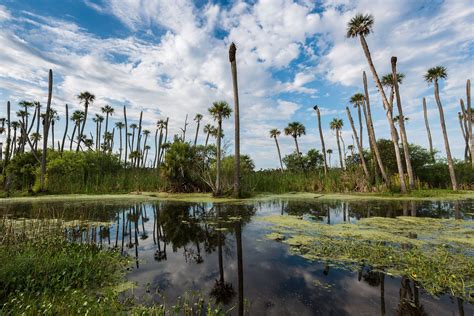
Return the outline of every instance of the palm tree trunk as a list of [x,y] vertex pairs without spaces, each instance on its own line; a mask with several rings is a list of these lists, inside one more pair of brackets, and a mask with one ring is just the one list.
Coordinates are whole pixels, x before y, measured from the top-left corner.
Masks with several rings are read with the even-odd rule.
[[[363,148],[361,142],[359,142],[359,140],[356,129],[355,128],[352,116],[348,107],[346,107],[346,109],[348,117],[351,127],[352,128],[354,137],[355,137],[356,143],[358,147],[360,160],[363,167],[364,172],[366,176],[366,177],[368,181],[370,176],[369,174],[365,160],[363,154]],[[359,108],[359,114],[360,112],[360,106]]]
[[120,126],[119,131],[119,146],[120,144],[119,153],[119,164],[121,161],[122,153],[123,149],[122,144],[123,146],[122,141],[122,129]]
[[153,168],[156,168],[156,164],[158,155],[158,129],[156,129],[155,134],[154,142],[155,146],[155,154],[153,162]]
[[283,171],[283,165],[282,161],[281,154],[278,141],[276,136],[274,137],[277,149],[279,160],[281,168],[282,173]]
[[449,142],[446,128],[443,108],[441,102],[439,95],[439,91],[438,82],[439,81],[435,80],[434,85],[434,92],[440,115],[440,121],[441,127],[443,134],[446,152],[448,163],[448,167],[450,175],[453,190],[456,191],[457,189],[457,184],[453,160],[451,154]]
[[405,123],[399,88],[397,77],[396,62],[397,64],[397,57],[393,56],[391,59],[392,71],[392,79],[394,87],[396,99],[397,106],[399,114],[399,124],[402,143],[407,171],[409,179],[409,186],[412,191],[414,188],[414,174],[411,162],[411,158],[409,150],[409,145],[408,141],[405,127]]
[[428,118],[426,102],[426,100],[423,96],[423,111],[424,115],[425,125],[427,132],[429,144],[429,147],[430,153],[433,159],[434,159],[434,154],[432,140],[430,128]]
[[128,154],[128,127],[126,111],[126,107],[124,105],[123,110],[124,115],[125,133],[125,154],[124,158],[125,168],[127,164]]
[[[160,129],[160,132],[158,146],[158,153],[161,153],[162,148],[162,144],[163,136],[162,129]],[[158,154],[156,163],[156,167],[159,169],[161,161],[160,154]]]
[[340,133],[339,129],[336,129],[336,134],[338,150],[340,162],[340,165],[341,169],[344,169],[344,166],[343,161],[341,148],[340,143],[340,138],[339,133]]
[[147,141],[148,135],[145,135],[145,137],[143,147],[143,152],[141,161],[141,165],[143,168],[146,160],[145,158],[144,160],[144,154]]
[[41,190],[45,190],[46,163],[47,153],[48,140],[49,128],[50,119],[49,118],[51,110],[50,111],[51,105],[52,93],[53,77],[53,73],[51,69],[49,70],[48,91],[48,97],[46,110],[45,117],[45,123],[43,127],[43,146],[41,164],[41,176],[40,178]]
[[240,220],[236,222],[235,235],[236,233],[237,255],[238,277],[238,315],[243,316],[244,312],[244,298],[243,291],[244,287],[243,274],[243,258],[242,235],[242,224]]
[[297,155],[300,159],[301,154],[299,149],[299,145],[297,140],[297,136],[293,136],[295,143]]
[[67,134],[68,128],[69,117],[68,116],[68,104],[66,104],[65,107],[65,129],[62,141],[61,148],[61,152],[65,151],[64,150],[64,146]]
[[99,122],[97,119],[96,124],[96,135],[95,148],[97,152],[99,149],[99,136],[100,138],[99,129]]
[[218,196],[221,194],[220,172],[221,170],[221,143],[222,123],[222,119],[220,116],[218,119],[218,125],[217,146],[217,152],[216,173],[216,190],[215,195]]
[[77,153],[79,150],[80,145],[83,138],[84,129],[87,121],[88,109],[88,105],[89,105],[87,101],[85,101],[84,106],[85,106],[84,115],[84,119],[81,126],[79,134],[79,138],[76,151]]
[[101,151],[101,135],[102,127],[102,123],[103,122],[99,121],[99,136],[97,140],[98,146],[98,151]]
[[397,166],[400,179],[401,190],[402,194],[406,192],[406,185],[404,175],[403,165],[401,161],[400,149],[398,145],[398,140],[396,134],[396,130],[393,121],[393,117],[391,113],[390,106],[382,86],[381,82],[379,78],[372,60],[368,46],[364,36],[360,34],[359,38],[365,55],[374,78],[374,80],[381,95],[384,107],[387,113],[386,115],[391,131],[392,143],[393,141],[397,162]]
[[210,134],[210,132],[208,132],[206,137],[205,146],[206,147],[207,147]]
[[198,145],[197,144],[198,135],[200,126],[200,120],[197,121],[197,125],[196,132],[194,142],[194,146]]
[[359,104],[357,105],[358,111],[359,126],[360,134],[360,145],[363,149],[363,126],[361,110],[361,105]]
[[468,79],[466,83],[466,91],[467,105],[468,125],[469,136],[470,148],[470,154],[472,167],[474,167],[474,142],[472,128],[472,117],[473,113],[472,112],[471,103],[470,80]]
[[7,101],[7,131],[6,148],[6,152],[5,159],[3,162],[3,175],[5,175],[5,171],[6,167],[8,164],[10,155],[11,147],[11,106],[10,101]]
[[461,116],[460,121],[462,132],[465,139],[465,161],[466,163],[470,161],[470,152],[469,135],[468,116],[467,111],[464,105],[464,102],[461,98],[460,100],[461,112]]
[[52,149],[54,152],[55,148],[55,142],[54,127],[55,126],[54,119],[51,121],[51,125],[52,139]]
[[229,60],[231,64],[232,79],[233,85],[234,107],[234,131],[235,139],[234,144],[235,148],[234,157],[234,191],[233,193],[234,197],[239,198],[241,194],[240,189],[240,131],[239,108],[238,83],[237,78],[236,53],[236,47],[234,43],[232,43],[229,50]]
[[[40,106],[38,103],[36,110],[37,114],[36,130],[37,136],[39,133],[40,129],[41,113]],[[35,150],[37,150],[38,141],[40,140],[35,140]]]
[[[141,137],[142,125],[142,121],[143,111],[141,111],[140,114],[139,124],[138,126],[137,141],[136,152],[139,153],[140,153],[141,143]],[[136,157],[135,160],[136,167],[140,166],[139,165],[139,157]]]
[[326,175],[328,171],[328,165],[326,157],[326,152],[324,138],[321,123],[321,117],[319,107],[316,107],[317,118],[318,122],[318,126],[320,137],[322,149],[322,151],[324,162],[324,171]]
[[76,123],[75,123],[72,134],[70,141],[70,151],[72,151],[72,147],[75,134],[78,124]]

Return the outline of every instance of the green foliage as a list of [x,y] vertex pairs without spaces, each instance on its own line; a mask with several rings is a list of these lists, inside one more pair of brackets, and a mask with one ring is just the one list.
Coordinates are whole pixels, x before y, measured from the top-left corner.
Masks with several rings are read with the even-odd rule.
[[[427,183],[431,188],[452,188],[451,184],[449,174],[448,166],[446,161],[439,161],[433,164],[424,166],[418,176],[423,183]],[[468,190],[474,188],[474,170],[470,163],[462,162],[457,162],[454,166],[456,176],[458,183],[459,188]]]
[[166,153],[165,160],[163,167],[163,174],[166,178],[168,182],[168,189],[174,192],[189,192],[200,191],[206,188],[202,180],[201,174],[205,167],[204,152],[202,148],[194,147],[188,143],[176,140],[170,145],[170,146]]
[[323,156],[318,150],[314,149],[310,149],[305,156],[303,153],[300,158],[295,151],[290,154],[285,156],[282,160],[285,165],[287,170],[294,172],[295,171],[313,171],[321,169],[323,165],[324,159],[323,161]]
[[15,155],[13,159],[9,163],[6,169],[6,180],[11,190],[26,190],[30,191],[35,183],[36,173],[40,165],[31,151],[19,154]]

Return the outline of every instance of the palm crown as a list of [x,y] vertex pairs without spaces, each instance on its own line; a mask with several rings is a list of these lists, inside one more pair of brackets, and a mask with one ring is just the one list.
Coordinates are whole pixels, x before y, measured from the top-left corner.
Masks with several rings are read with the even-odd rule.
[[363,94],[361,93],[355,93],[350,99],[350,103],[354,105],[354,107],[356,107],[360,105],[364,100],[365,98]]
[[[381,80],[382,85],[386,87],[392,87],[393,85],[393,77],[392,73],[391,73],[383,76]],[[402,83],[405,76],[403,73],[397,73],[397,80],[398,84],[400,84]]]
[[333,130],[341,130],[343,126],[343,121],[342,119],[334,118],[333,119],[330,123],[330,128]]
[[270,136],[271,138],[275,138],[281,134],[281,132],[277,129],[274,129],[270,130]]
[[98,122],[100,123],[104,121],[104,117],[98,114],[97,113],[93,119],[93,122],[97,123]]
[[105,106],[101,108],[101,111],[106,114],[111,115],[114,113],[114,109],[109,105],[105,105]]
[[215,101],[210,109],[209,107],[209,112],[214,119],[217,120],[221,120],[221,119],[230,117],[232,110],[229,106],[227,102],[223,101]]
[[291,122],[293,123],[289,123],[287,127],[284,130],[285,135],[290,135],[295,138],[306,134],[305,127],[304,125],[299,122]]
[[430,68],[427,72],[424,77],[425,81],[429,83],[436,82],[441,78],[442,79],[446,79],[447,77],[447,69],[443,66],[435,66],[437,67]]
[[347,25],[347,30],[346,37],[351,38],[359,36],[365,36],[371,33],[373,28],[374,23],[374,19],[372,15],[368,14],[357,14],[356,16],[351,19]]
[[83,91],[85,92],[81,92],[77,97],[80,101],[80,103],[83,103],[88,106],[90,103],[94,102],[96,96],[87,91]]
[[198,122],[201,121],[202,117],[203,119],[203,115],[198,113],[197,115],[196,113],[194,120]]

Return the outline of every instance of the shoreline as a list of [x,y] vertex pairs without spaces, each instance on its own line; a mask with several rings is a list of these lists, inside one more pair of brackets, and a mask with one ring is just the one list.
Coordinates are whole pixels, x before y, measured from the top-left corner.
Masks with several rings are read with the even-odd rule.
[[404,201],[452,201],[459,200],[474,199],[474,191],[460,191],[458,192],[438,190],[425,190],[421,191],[415,191],[408,195],[381,193],[319,193],[301,192],[277,194],[273,193],[258,193],[253,196],[246,198],[237,199],[230,197],[214,198],[211,193],[176,193],[154,192],[142,192],[138,193],[134,192],[123,194],[77,194],[45,195],[18,197],[0,198],[0,205],[18,203],[41,202],[92,202],[97,201],[101,202],[140,201],[174,201],[204,203],[237,203],[280,199],[299,200],[316,200],[369,201],[383,200]]

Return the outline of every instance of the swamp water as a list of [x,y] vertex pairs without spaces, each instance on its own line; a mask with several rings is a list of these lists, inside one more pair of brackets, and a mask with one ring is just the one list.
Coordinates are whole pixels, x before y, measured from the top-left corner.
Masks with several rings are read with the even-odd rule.
[[446,294],[435,297],[429,294],[412,278],[390,276],[377,271],[366,265],[354,270],[342,268],[327,260],[310,260],[290,249],[291,245],[267,238],[275,233],[272,224],[264,219],[283,217],[323,225],[356,225],[369,217],[388,217],[407,216],[429,218],[457,218],[471,224],[474,217],[474,201],[439,202],[383,201],[328,201],[308,200],[289,200],[255,201],[242,204],[169,202],[117,203],[77,202],[33,203],[0,205],[0,217],[16,219],[19,226],[32,222],[59,219],[70,226],[64,231],[67,238],[79,242],[93,242],[112,247],[116,246],[134,259],[134,266],[125,276],[138,286],[122,294],[142,302],[159,302],[164,298],[169,304],[185,293],[198,292],[225,305],[232,315],[242,312],[256,315],[474,315],[474,305]]

